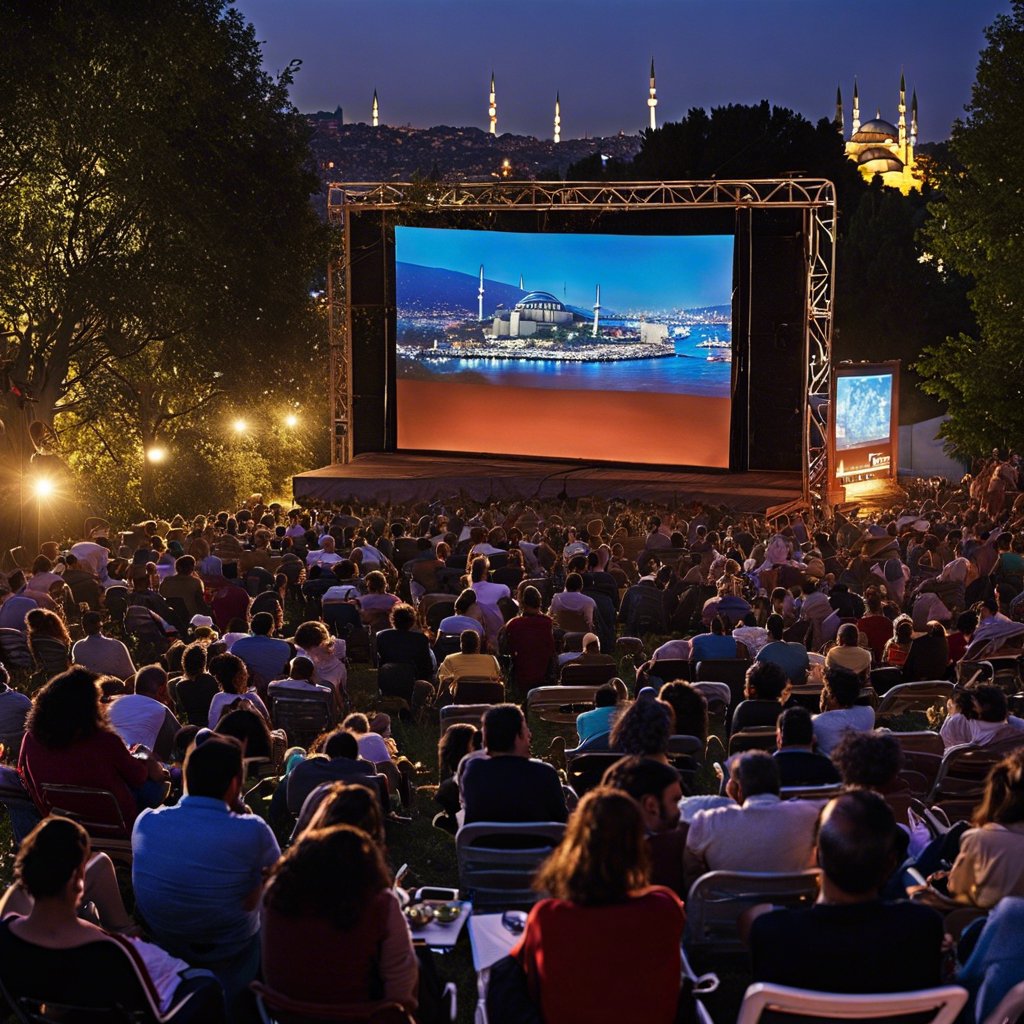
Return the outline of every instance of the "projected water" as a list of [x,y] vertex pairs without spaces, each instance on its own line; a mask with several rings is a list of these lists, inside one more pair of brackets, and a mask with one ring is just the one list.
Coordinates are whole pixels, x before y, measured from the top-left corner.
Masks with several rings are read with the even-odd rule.
[[838,376],[836,383],[836,450],[843,451],[886,442],[890,439],[893,391],[893,378],[891,374],[874,374],[861,376]]

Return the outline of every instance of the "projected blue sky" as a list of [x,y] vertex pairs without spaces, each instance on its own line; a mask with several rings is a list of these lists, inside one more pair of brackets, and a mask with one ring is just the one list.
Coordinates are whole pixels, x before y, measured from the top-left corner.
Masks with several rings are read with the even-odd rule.
[[656,236],[541,234],[398,227],[396,231],[396,259],[406,262],[476,275],[483,263],[486,277],[516,286],[522,273],[526,290],[546,290],[571,304],[587,307],[593,304],[596,284],[601,283],[603,305],[620,310],[635,308],[661,309],[726,304],[731,302],[733,237],[729,236]]

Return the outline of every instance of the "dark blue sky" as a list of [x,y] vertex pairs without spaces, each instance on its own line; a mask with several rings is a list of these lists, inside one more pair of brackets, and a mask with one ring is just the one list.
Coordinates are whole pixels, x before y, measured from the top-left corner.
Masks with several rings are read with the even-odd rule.
[[942,140],[968,100],[985,28],[1010,0],[360,0],[236,0],[236,7],[255,24],[269,70],[279,70],[295,57],[304,60],[292,96],[301,110],[344,108],[346,120],[368,122],[373,88],[378,89],[383,122],[424,127],[439,124],[486,126],[486,96],[492,67],[497,77],[499,131],[550,136],[555,92],[561,92],[563,138],[638,131],[647,125],[647,73],[652,53],[656,62],[660,121],[680,119],[690,107],[753,102],[766,98],[812,119],[833,115],[836,84],[842,84],[848,128],[853,81],[858,75],[863,120],[881,108],[882,116],[895,122],[900,66],[920,99],[920,141]]
[[660,310],[727,304],[731,301],[733,236],[643,236],[546,233],[542,234],[398,227],[396,231],[396,260],[475,275],[483,263],[486,278],[516,286],[522,273],[526,290],[546,290],[569,304],[588,309],[593,305],[596,285],[600,283],[602,304],[609,310]]

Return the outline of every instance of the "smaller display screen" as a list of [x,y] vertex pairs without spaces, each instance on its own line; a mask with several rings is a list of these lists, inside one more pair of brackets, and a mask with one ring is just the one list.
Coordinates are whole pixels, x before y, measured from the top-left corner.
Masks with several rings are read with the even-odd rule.
[[858,376],[838,376],[836,382],[836,451],[844,451],[887,442],[891,441],[893,389],[893,376],[890,372]]

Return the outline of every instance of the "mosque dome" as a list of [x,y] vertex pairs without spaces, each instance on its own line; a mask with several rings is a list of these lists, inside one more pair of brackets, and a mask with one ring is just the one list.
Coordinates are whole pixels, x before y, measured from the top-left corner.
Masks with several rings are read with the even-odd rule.
[[862,124],[859,129],[853,137],[852,141],[858,143],[895,142],[898,138],[898,131],[895,126],[881,118],[874,118]]
[[875,146],[864,150],[857,156],[857,162],[859,167],[871,173],[902,172],[904,168],[903,162],[890,150],[882,146]]
[[519,310],[545,310],[564,311],[565,307],[563,303],[550,293],[542,291],[534,291],[529,293],[516,303],[514,309]]

